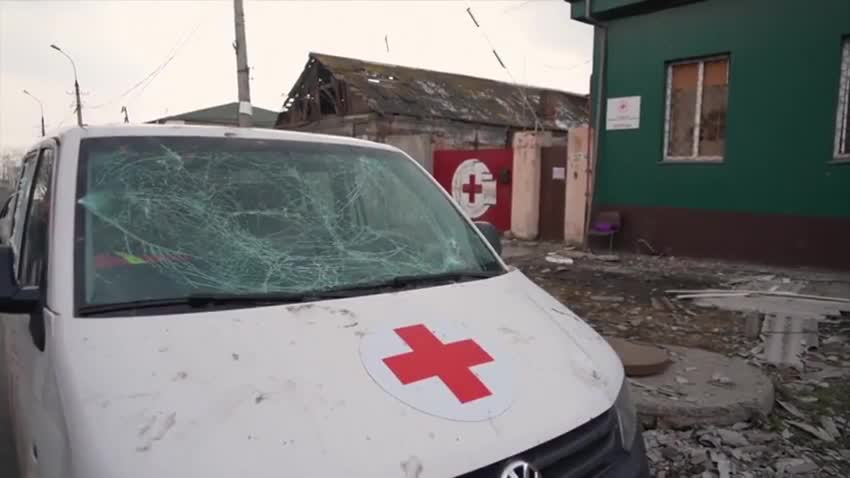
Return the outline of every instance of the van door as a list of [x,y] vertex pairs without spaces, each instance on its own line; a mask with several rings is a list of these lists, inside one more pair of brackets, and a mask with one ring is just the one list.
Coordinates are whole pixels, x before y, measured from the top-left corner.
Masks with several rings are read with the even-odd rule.
[[[8,316],[4,318],[10,331],[10,375],[14,390],[12,399],[15,412],[18,454],[22,477],[60,477],[59,466],[65,455],[64,423],[59,406],[54,370],[50,360],[50,350],[46,345],[47,330],[54,315],[46,301],[38,314]],[[16,260],[15,276],[20,286],[36,286],[41,289],[42,297],[48,297],[48,281],[46,276],[54,184],[53,178],[55,147],[44,147],[39,152],[37,162],[30,167],[16,206],[12,237],[12,244]]]
[[[24,436],[24,427],[22,414],[20,408],[21,399],[20,394],[21,389],[20,383],[23,372],[17,344],[18,325],[21,320],[21,316],[4,315],[0,320],[0,325],[4,330],[4,351],[7,370],[7,390],[9,405],[10,421],[14,435],[17,460],[19,466],[23,464],[27,451],[24,442],[29,443],[29,438]],[[16,252],[20,250],[20,243],[23,232],[29,196],[32,190],[32,179],[38,157],[38,151],[33,151],[24,156],[15,193],[16,197],[15,206],[10,213],[10,233],[9,244]],[[20,476],[29,476],[23,472]]]

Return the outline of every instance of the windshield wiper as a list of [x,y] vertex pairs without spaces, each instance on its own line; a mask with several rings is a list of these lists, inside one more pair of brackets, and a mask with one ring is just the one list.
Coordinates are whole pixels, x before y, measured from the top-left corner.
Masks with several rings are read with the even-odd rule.
[[407,289],[415,287],[454,282],[462,282],[488,278],[503,274],[503,271],[451,271],[432,274],[396,276],[390,279],[371,282],[367,282],[321,290],[313,292],[325,298],[341,298],[393,290]]
[[175,298],[142,300],[103,304],[97,304],[80,307],[78,312],[80,316],[88,316],[106,314],[117,312],[133,312],[139,310],[179,307],[194,309],[202,309],[216,305],[230,305],[259,306],[305,302],[317,299],[313,294],[289,293],[269,293],[267,294],[196,294],[181,298]]
[[393,283],[398,286],[405,286],[438,282],[462,282],[493,277],[505,273],[502,271],[450,271],[440,273],[421,275],[417,275],[399,276],[392,279]]
[[204,309],[218,305],[251,307],[310,302],[328,299],[345,298],[436,284],[467,281],[487,278],[502,274],[504,271],[454,271],[433,274],[398,276],[391,279],[302,292],[280,292],[240,294],[236,293],[201,293],[179,298],[153,299],[104,304],[96,304],[80,307],[78,312],[80,316],[92,316],[119,312],[125,315],[129,312],[160,308],[175,308]]

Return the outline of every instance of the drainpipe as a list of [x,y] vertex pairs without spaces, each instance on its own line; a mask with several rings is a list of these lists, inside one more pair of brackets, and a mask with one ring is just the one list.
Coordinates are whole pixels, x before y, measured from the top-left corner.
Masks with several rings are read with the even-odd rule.
[[597,71],[595,115],[593,119],[592,151],[589,159],[587,181],[587,193],[588,197],[584,228],[584,247],[588,244],[588,235],[590,226],[596,178],[596,165],[599,152],[599,138],[602,127],[601,121],[602,117],[603,99],[605,95],[605,82],[607,51],[607,29],[606,24],[592,17],[592,0],[585,0],[585,21],[595,26],[594,35],[598,31],[600,35],[598,45],[600,49],[599,64]]

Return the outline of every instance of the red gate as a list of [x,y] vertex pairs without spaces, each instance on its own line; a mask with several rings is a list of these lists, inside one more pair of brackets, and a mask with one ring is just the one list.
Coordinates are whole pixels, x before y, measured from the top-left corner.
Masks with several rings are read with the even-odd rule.
[[489,149],[487,150],[442,150],[434,152],[434,175],[437,180],[452,196],[471,219],[490,222],[500,230],[505,231],[510,229],[511,199],[511,182],[513,153],[512,149]]

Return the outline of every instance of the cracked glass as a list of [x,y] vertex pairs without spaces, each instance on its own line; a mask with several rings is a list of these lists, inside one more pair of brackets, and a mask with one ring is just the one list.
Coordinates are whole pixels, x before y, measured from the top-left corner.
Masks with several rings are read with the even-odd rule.
[[376,148],[309,142],[236,138],[172,137],[96,137],[82,141],[78,171],[76,219],[76,293],[78,306],[181,297],[207,293],[244,294],[299,293],[412,276],[458,271],[500,271],[503,267],[460,213],[417,165],[396,152]]

